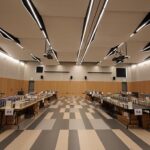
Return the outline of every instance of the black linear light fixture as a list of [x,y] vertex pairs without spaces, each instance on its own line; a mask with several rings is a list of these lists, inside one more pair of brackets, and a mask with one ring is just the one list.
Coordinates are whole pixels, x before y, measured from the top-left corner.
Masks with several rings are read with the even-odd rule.
[[113,55],[119,48],[120,48],[126,43],[123,42],[118,45],[113,47],[112,47],[104,58],[105,61],[109,56]]
[[[22,0],[22,2],[25,7],[30,14],[38,25],[41,31],[44,36],[44,37],[49,45],[51,47],[52,47],[47,33],[44,22],[40,14],[36,8],[31,0]],[[59,61],[54,51],[52,51],[53,54],[58,63],[59,63]]]
[[37,57],[31,53],[32,54],[30,54],[33,59],[38,62],[41,62],[41,59]]
[[93,39],[95,35],[99,24],[101,20],[105,10],[108,2],[110,0],[105,0],[103,4],[102,9],[99,14],[98,19],[96,23],[91,36],[85,51],[81,60],[79,64],[80,64],[80,66],[83,61],[88,50]]
[[132,34],[129,36],[132,37],[138,32],[145,27],[150,24],[150,12],[149,12],[142,21]]
[[23,49],[23,46],[22,48],[21,43],[19,39],[6,31],[4,29],[0,28],[0,33],[3,37],[7,39],[15,42],[17,46],[18,46]]
[[96,65],[101,65],[102,61],[101,60],[98,62],[96,62]]
[[150,51],[150,42],[140,51],[146,52]]
[[150,60],[150,56],[149,56],[143,60],[146,60],[144,61]]
[[104,58],[104,60],[108,58],[107,57],[112,55],[117,51],[118,47],[119,46],[114,46],[116,47],[112,47]]
[[0,52],[4,53],[4,54],[8,55],[8,54],[1,46],[0,48]]
[[87,28],[87,24],[88,25],[91,13],[94,1],[95,0],[90,0],[88,8],[86,14],[84,21],[83,29],[82,34],[80,45],[77,58],[76,63],[78,63],[81,50],[83,43],[83,42]]

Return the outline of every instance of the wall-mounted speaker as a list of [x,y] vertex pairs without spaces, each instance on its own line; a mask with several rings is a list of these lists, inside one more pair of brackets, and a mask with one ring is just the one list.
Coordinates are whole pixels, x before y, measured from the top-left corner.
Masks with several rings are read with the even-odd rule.
[[84,80],[87,80],[87,76],[83,77],[86,79]]
[[44,76],[42,75],[39,77],[42,79],[44,79]]
[[70,76],[70,80],[74,79],[73,78],[73,76]]
[[113,80],[116,80],[116,77],[113,77]]

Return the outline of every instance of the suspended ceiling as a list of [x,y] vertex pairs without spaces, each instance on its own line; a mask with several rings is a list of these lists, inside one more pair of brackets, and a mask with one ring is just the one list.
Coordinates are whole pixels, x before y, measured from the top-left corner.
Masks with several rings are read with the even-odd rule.
[[[131,58],[126,61],[126,63],[138,63],[144,60],[150,53],[140,52],[140,51],[150,40],[150,26],[145,27],[138,33],[134,37],[130,38],[130,34],[134,31],[144,18],[150,10],[150,1],[144,0],[109,0],[108,4],[105,11],[102,19],[99,25],[94,39],[85,57],[84,62],[97,62],[102,61],[101,65],[106,66],[110,66],[114,63],[111,61],[112,57],[111,57],[106,60],[104,58],[110,48],[119,44],[122,42],[127,42],[128,54]],[[62,0],[64,1],[56,0],[33,0],[34,4],[43,18],[52,46],[57,50],[58,56],[59,61],[71,62],[75,62],[77,58],[77,53],[79,49],[82,32],[83,24],[84,19],[89,2],[89,0]],[[0,0],[0,27],[4,29],[8,32],[19,38],[24,49],[23,50],[11,41],[7,40],[0,36],[0,46],[6,51],[13,57],[20,60],[32,60],[30,53],[32,53],[41,59],[43,63],[48,65],[57,63],[53,60],[49,60],[43,57],[45,46],[45,41],[43,36],[36,23],[28,12],[22,4],[21,0]]]

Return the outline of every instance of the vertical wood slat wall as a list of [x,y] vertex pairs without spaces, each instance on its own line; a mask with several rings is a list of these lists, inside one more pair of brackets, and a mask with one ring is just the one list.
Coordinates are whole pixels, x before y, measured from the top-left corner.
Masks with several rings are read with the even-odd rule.
[[149,94],[150,92],[150,81],[137,81],[135,82],[128,82],[128,91],[137,92]]
[[[55,90],[59,92],[58,94],[61,95],[82,95],[85,91],[90,89],[95,90],[102,91],[105,93],[110,92],[114,93],[115,92],[120,92],[121,90],[121,82],[112,81],[112,82],[93,81],[35,81],[35,91],[38,92],[44,90],[48,90],[50,89]],[[26,94],[28,91],[28,81],[12,79],[4,78],[0,78],[0,92],[6,93],[5,94],[5,96],[15,95],[19,89],[20,91],[21,87],[25,92]],[[139,81],[135,82],[128,82],[128,91],[135,92],[150,93],[150,81]]]
[[2,78],[0,78],[0,94],[1,92],[6,94],[4,95],[7,96],[16,95],[17,91],[21,89],[23,84],[23,81],[14,79]]
[[104,82],[88,81],[36,81],[35,84],[35,91],[39,92],[40,91],[42,90],[53,89],[59,92],[59,95],[81,95],[87,90],[91,89],[101,91],[105,92],[103,93],[110,92],[116,92],[121,91],[121,83],[119,82]]

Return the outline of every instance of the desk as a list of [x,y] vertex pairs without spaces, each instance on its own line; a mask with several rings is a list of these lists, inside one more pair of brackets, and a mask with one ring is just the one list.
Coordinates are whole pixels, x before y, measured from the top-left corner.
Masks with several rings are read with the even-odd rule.
[[[49,101],[52,96],[53,98],[53,94],[49,94],[47,95],[43,95],[39,97],[35,100],[32,101],[32,100],[28,102],[24,102],[28,104],[25,104],[22,106],[18,108],[14,108],[14,113],[12,117],[14,118],[14,123],[11,125],[15,125],[14,124],[18,126],[19,129],[19,118],[22,114],[26,114],[28,112],[29,114],[27,115],[31,115],[35,116],[36,112],[36,110],[40,104],[39,103],[43,102],[43,103],[47,100]],[[5,111],[6,107],[1,107],[0,110],[0,126],[2,127],[4,125],[8,125],[7,123],[7,119],[8,117],[4,115],[5,113]],[[4,124],[3,122],[5,116],[6,117],[5,120]]]
[[[87,98],[93,101],[98,101],[101,105],[101,106],[105,108],[105,109],[109,114],[115,118],[116,118],[121,122],[126,125],[127,128],[131,127],[142,126],[144,128],[150,128],[150,106],[146,106],[139,104],[134,104],[133,102],[133,106],[132,109],[129,109],[128,107],[128,103],[127,98],[119,99],[119,100],[115,98],[111,97],[104,96],[101,94],[97,94],[99,93],[94,92],[94,94],[91,92],[87,92],[86,94]],[[141,109],[143,113],[144,114],[140,116],[136,116],[134,113],[134,111],[137,109]]]
[[[102,102],[102,106],[104,107],[111,112],[113,116],[118,117],[116,118],[127,126],[127,128],[132,127],[139,126],[141,121],[142,127],[149,128],[150,122],[149,122],[149,125],[145,125],[147,121],[147,124],[149,120],[150,121],[150,107],[148,107],[136,104],[133,104],[133,108],[129,109],[128,106],[128,102],[120,100],[117,100],[109,97],[108,99],[108,97],[104,97]],[[134,113],[135,109],[141,109],[143,113],[144,114],[140,116],[136,116]],[[126,111],[127,115],[128,116],[124,116],[123,112],[124,114]],[[147,118],[146,122],[142,121],[144,120],[142,119]]]

